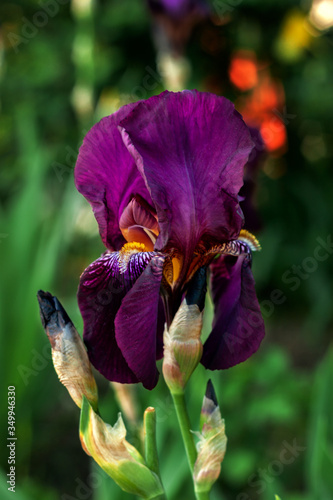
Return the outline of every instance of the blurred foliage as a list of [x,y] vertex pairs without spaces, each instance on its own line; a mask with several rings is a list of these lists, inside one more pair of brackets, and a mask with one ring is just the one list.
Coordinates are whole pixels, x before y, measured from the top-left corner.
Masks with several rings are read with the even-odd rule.
[[[164,88],[156,66],[150,19],[143,0],[56,1],[18,0],[0,3],[0,63],[1,97],[0,140],[1,161],[0,254],[2,269],[0,292],[1,358],[1,430],[6,435],[7,385],[16,386],[16,471],[18,500],[89,499],[99,500],[129,498],[92,464],[80,447],[78,436],[78,411],[57,379],[50,359],[50,350],[39,321],[36,292],[40,287],[58,295],[80,332],[83,328],[75,297],[80,272],[104,250],[89,206],[74,189],[73,170],[78,148],[86,131],[99,118],[116,110],[121,104],[158,93]],[[212,373],[229,439],[221,477],[212,494],[212,500],[272,499],[276,493],[284,500],[329,500],[333,498],[332,351],[328,351],[332,332],[332,249],[325,260],[315,260],[318,238],[328,242],[332,231],[332,113],[333,37],[331,29],[321,33],[313,28],[304,36],[304,25],[312,2],[291,0],[279,1],[245,0],[212,3],[212,17],[195,28],[185,51],[192,69],[188,87],[223,94],[235,101],[242,95],[228,80],[228,68],[233,52],[240,49],[253,50],[285,88],[283,119],[288,134],[288,151],[283,156],[267,158],[258,175],[257,204],[264,225],[259,237],[264,250],[254,258],[254,276],[267,327],[267,337],[260,351],[249,361],[223,373]],[[147,405],[156,405],[162,475],[170,498],[191,498],[191,484],[170,398],[162,380],[152,393],[136,388],[141,415]],[[207,375],[201,366],[194,375],[187,392],[193,428],[198,429],[198,418]],[[108,383],[98,375],[104,419],[113,424],[119,409]],[[8,450],[3,443],[0,454],[3,472],[0,478],[1,498],[7,499]],[[208,301],[206,325],[213,314]]]

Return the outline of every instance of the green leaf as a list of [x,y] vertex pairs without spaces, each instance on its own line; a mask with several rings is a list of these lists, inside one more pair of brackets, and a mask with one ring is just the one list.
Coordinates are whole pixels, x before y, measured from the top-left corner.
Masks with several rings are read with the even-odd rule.
[[314,500],[328,500],[333,498],[333,432],[331,424],[333,420],[333,403],[331,394],[331,390],[333,385],[333,351],[331,348],[318,370],[315,383],[312,410],[313,414],[311,419],[309,431],[309,445],[307,469],[307,478]]

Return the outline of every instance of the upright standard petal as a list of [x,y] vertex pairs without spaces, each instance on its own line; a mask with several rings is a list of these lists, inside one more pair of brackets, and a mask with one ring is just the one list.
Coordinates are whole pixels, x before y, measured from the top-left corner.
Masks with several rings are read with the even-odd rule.
[[249,132],[240,115],[235,111],[232,103],[225,98],[195,91],[185,91],[178,93],[165,92],[140,103],[120,122],[124,142],[143,176],[156,208],[161,232],[154,247],[159,250],[172,247],[176,248],[184,255],[186,264],[192,258],[193,250],[204,234],[221,241],[237,238],[243,221],[242,213],[239,207],[237,195],[243,182],[243,169],[253,145]]
[[124,209],[134,195],[140,195],[151,205],[151,200],[144,182],[131,156],[124,145],[117,127],[120,122],[137,104],[128,104],[112,115],[104,118],[91,129],[86,136],[80,149],[75,169],[75,183],[77,188],[87,199],[91,204],[99,226],[101,237],[105,246],[111,250],[119,250],[125,241],[119,227],[119,220]]
[[201,362],[207,368],[212,370],[229,368],[244,361],[257,351],[264,336],[264,324],[254,286],[255,285],[248,256],[242,255],[238,257],[222,256],[211,265],[212,276],[211,281],[213,299],[215,306],[215,315],[212,332],[205,343]]
[[84,332],[83,336],[91,363],[109,380],[125,383],[136,383],[141,381],[128,364],[116,339],[115,318],[123,303],[126,305],[126,296],[130,291],[132,287],[144,271],[149,262],[156,254],[151,252],[136,253],[126,260],[122,259],[121,252],[105,253],[87,268],[81,277],[78,295],[79,305],[84,322]]
[[249,128],[251,137],[255,145],[250,155],[244,170],[244,183],[239,193],[240,205],[245,218],[245,228],[255,233],[261,229],[262,223],[257,209],[255,203],[255,194],[257,182],[258,171],[260,166],[266,155],[266,151],[264,143],[258,129],[253,127]]

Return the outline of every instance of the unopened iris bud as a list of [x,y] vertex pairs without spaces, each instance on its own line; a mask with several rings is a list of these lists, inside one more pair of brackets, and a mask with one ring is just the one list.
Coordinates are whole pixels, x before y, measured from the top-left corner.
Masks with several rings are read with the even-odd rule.
[[82,340],[66,312],[56,297],[53,296],[48,292],[39,291],[37,295],[40,308],[40,313],[43,326],[51,343],[53,364],[60,381],[67,389],[74,402],[81,408],[83,395],[87,398],[91,404],[93,408],[97,410],[98,393],[96,383],[92,373],[91,367],[85,347]]
[[207,385],[206,393],[204,397],[201,413],[200,422],[201,433],[199,433],[199,441],[197,446],[198,454],[194,467],[193,475],[196,492],[209,492],[212,486],[219,476],[221,468],[221,464],[225,455],[227,440],[225,433],[225,425],[221,415],[212,383],[209,381]]
[[163,373],[166,383],[173,394],[182,393],[191,375],[201,359],[203,349],[200,337],[202,326],[202,314],[197,305],[187,305],[185,299],[175,316],[175,317],[169,329],[165,328],[164,335],[164,348]]
[[165,326],[164,337],[164,348],[163,373],[166,383],[173,394],[182,394],[190,377],[202,358],[203,347],[200,338],[202,328],[204,300],[206,291],[206,268],[200,268],[193,278],[185,299],[184,299],[171,324],[169,330]]
[[125,439],[126,435],[126,429],[120,413],[116,423],[113,427],[105,422],[96,414],[86,398],[84,398],[81,411],[80,428],[80,436],[82,447],[97,463],[124,491],[148,499],[156,499],[163,496],[164,491],[158,475],[149,469],[140,453]]

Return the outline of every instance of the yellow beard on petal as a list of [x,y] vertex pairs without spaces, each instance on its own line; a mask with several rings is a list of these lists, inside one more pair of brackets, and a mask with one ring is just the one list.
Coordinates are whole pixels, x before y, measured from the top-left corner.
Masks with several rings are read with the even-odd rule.
[[143,252],[148,251],[147,247],[142,243],[136,242],[128,242],[130,243],[126,243],[121,249],[119,253],[122,254],[141,252]]
[[121,273],[124,273],[127,269],[128,263],[132,255],[138,253],[147,252],[149,251],[147,247],[142,243],[136,242],[129,242],[131,243],[126,243],[121,249],[119,252],[119,269]]
[[251,233],[249,231],[241,229],[238,239],[244,242],[249,246],[252,251],[259,251],[261,250],[261,246],[259,242],[255,236]]

